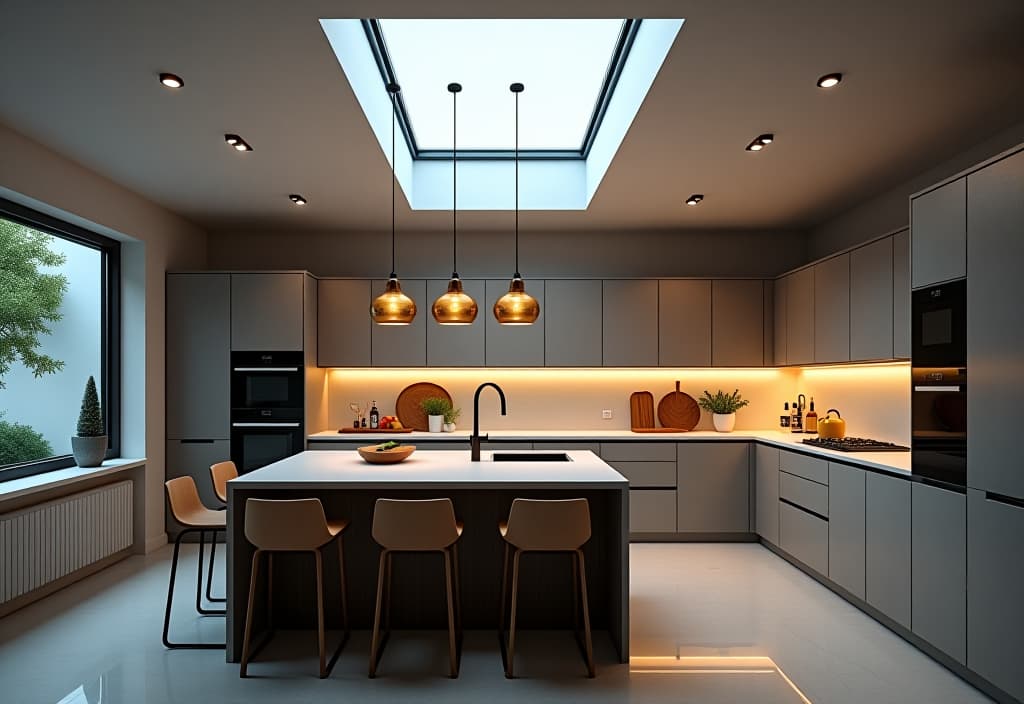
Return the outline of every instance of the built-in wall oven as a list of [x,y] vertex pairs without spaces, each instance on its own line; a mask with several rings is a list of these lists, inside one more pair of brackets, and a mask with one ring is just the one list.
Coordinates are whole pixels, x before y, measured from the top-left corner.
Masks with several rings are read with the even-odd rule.
[[304,450],[303,422],[304,418],[304,377],[303,356],[301,352],[233,352],[232,357],[231,392],[232,402],[231,425],[231,455],[240,473],[246,473]]
[[966,280],[960,280],[913,291],[912,299],[912,475],[917,478],[961,489],[966,487],[967,451]]

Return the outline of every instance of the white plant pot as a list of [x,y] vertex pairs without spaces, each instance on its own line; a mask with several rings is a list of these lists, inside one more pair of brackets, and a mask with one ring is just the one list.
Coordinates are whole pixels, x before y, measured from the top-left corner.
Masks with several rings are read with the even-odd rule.
[[736,417],[736,413],[723,414],[713,413],[713,422],[716,431],[725,433],[732,432],[735,426]]
[[455,423],[443,423],[443,432],[450,433],[455,431],[456,427]]
[[444,415],[430,415],[428,418],[428,428],[430,433],[441,433],[444,419]]

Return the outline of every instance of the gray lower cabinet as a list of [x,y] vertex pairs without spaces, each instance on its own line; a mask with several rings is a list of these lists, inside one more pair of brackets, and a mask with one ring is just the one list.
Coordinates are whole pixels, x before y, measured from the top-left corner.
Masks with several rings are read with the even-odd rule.
[[866,548],[865,517],[865,471],[858,468],[829,462],[828,512],[829,526],[828,576],[831,580],[859,598],[865,599],[865,552]]
[[786,364],[790,365],[814,363],[815,359],[814,347],[815,343],[815,284],[815,273],[813,267],[808,267],[786,276]]
[[230,427],[231,280],[229,274],[168,274],[166,281],[166,430],[168,438],[177,440],[195,438],[229,438]]
[[893,357],[894,305],[893,264],[893,237],[880,240],[859,248],[850,253],[849,354],[851,360],[867,360],[888,359]]
[[676,490],[631,489],[629,493],[630,511],[630,533],[671,533],[676,531]]
[[967,664],[969,668],[1018,700],[1024,700],[1024,670],[1020,662],[1020,654],[1024,648],[1024,600],[1020,597],[1024,581],[1024,562],[1021,558],[1021,542],[1024,537],[1024,506],[987,498],[985,492],[969,489],[967,501],[968,569],[967,576],[969,585],[967,611],[968,636],[967,651]]
[[781,366],[789,364],[788,359],[787,331],[788,319],[788,299],[789,277],[782,277],[775,280],[774,284],[773,301],[774,316],[773,325],[773,361],[775,365]]
[[778,448],[756,444],[754,449],[755,477],[755,524],[757,534],[770,543],[778,545],[779,539],[779,474],[780,452]]
[[659,366],[659,298],[658,281],[647,279],[639,280],[607,280],[603,282],[603,316],[602,333],[603,365],[613,367],[630,367]]
[[691,442],[679,443],[677,449],[677,532],[746,533],[751,532],[749,503],[750,491],[750,443],[716,442],[703,443]]
[[320,279],[318,287],[317,365],[324,367],[368,367],[371,363],[371,328],[373,324],[368,308],[369,302],[384,292],[384,287],[372,288],[370,280],[350,279]]
[[533,325],[500,325],[491,312],[491,306],[508,291],[509,279],[487,280],[485,284],[486,297],[484,301],[477,302],[481,305],[481,316],[485,318],[485,362],[487,367],[544,367],[544,347],[546,314],[545,295],[545,282],[541,280],[530,280],[526,282],[526,290],[540,304],[540,315]]
[[659,284],[659,318],[658,363],[662,366],[710,366],[712,362],[712,340],[711,336],[712,302],[711,298],[712,282],[708,280],[660,280]]
[[[494,318],[486,299],[485,282],[481,280],[463,280],[463,289],[478,305],[478,315],[472,325],[439,325],[429,313],[423,317],[428,318],[426,328],[427,366],[436,367],[464,367],[483,366],[485,361],[485,317]],[[431,303],[446,292],[448,284],[446,280],[427,280],[427,300]]]
[[550,279],[545,281],[545,296],[546,316],[544,345],[546,366],[557,367],[602,367],[602,280],[560,280]]
[[912,484],[912,536],[911,569],[912,582],[911,601],[912,608],[911,625],[913,632],[936,648],[962,664],[966,664],[967,557],[966,552],[966,495],[917,482]]
[[764,352],[764,283],[760,280],[714,280],[712,284],[712,320],[711,329],[713,366],[761,366],[765,365]]
[[[431,314],[432,299],[427,298],[426,280],[402,280],[403,291],[417,303],[417,314],[410,325],[398,326],[371,325],[371,362],[373,366],[396,367],[420,367],[426,365],[426,331],[428,323],[436,326]],[[386,280],[377,280],[372,282],[372,291],[383,291]]]
[[[166,447],[166,479],[188,476],[192,477],[197,487],[200,498],[206,507],[215,508],[221,505],[214,492],[209,469],[212,464],[230,459],[230,439],[190,439],[188,440],[168,440]],[[172,519],[169,510],[166,514],[166,527],[169,532],[176,533],[181,527]]]
[[242,273],[231,275],[231,349],[235,351],[302,351],[304,346],[303,325],[305,273]]
[[911,315],[910,300],[910,230],[905,230],[892,236],[893,262],[893,357],[901,359],[910,358]]
[[828,575],[828,521],[789,503],[780,500],[779,513],[779,547],[807,566],[824,576]]
[[780,470],[820,484],[829,485],[828,461],[800,453],[780,450]]
[[866,471],[865,482],[865,601],[907,629],[911,626],[911,481],[904,479]]
[[813,326],[814,352],[814,362],[821,363],[850,361],[850,254],[843,254],[816,264],[813,268],[814,275]]
[[967,276],[967,178],[964,177],[911,199],[911,212],[912,287],[916,288]]

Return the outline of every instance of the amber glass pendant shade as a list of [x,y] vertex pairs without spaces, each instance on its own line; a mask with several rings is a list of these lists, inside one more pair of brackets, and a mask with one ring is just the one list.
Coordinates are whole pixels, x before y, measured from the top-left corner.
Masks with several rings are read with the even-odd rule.
[[477,316],[478,307],[474,299],[464,292],[461,280],[455,275],[450,279],[446,293],[440,296],[434,303],[432,307],[433,318],[441,325],[471,325]]
[[402,291],[399,280],[393,275],[387,282],[385,292],[374,299],[371,305],[371,314],[374,322],[381,325],[408,325],[412,323],[417,311],[416,303]]
[[503,325],[530,325],[536,321],[540,313],[540,307],[537,301],[525,291],[525,287],[523,279],[517,275],[511,281],[508,292],[499,298],[493,306],[493,312],[497,321]]

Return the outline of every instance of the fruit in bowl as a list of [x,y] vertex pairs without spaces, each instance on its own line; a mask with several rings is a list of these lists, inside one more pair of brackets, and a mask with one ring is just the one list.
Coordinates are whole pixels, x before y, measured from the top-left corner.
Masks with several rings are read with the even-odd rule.
[[408,458],[417,448],[413,445],[404,445],[394,441],[357,448],[360,455],[366,462],[373,464],[391,464],[398,463]]

